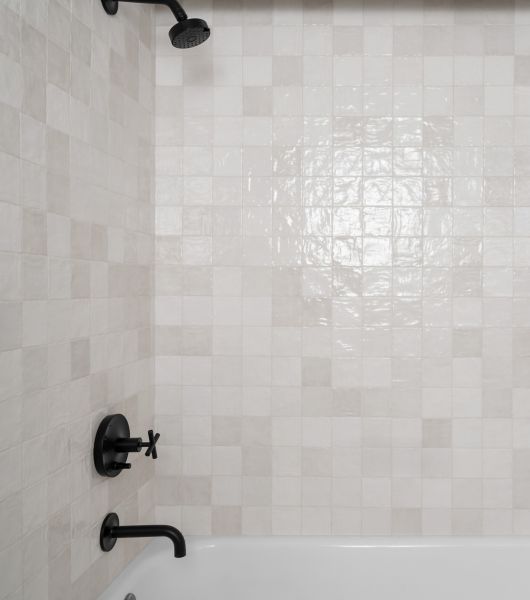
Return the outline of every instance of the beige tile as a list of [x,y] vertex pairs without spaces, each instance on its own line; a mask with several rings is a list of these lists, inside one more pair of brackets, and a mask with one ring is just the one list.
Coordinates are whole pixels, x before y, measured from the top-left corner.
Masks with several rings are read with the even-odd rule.
[[[14,597],[24,588],[24,598],[70,598],[70,583],[78,581],[75,590],[88,599],[97,597],[104,585],[86,552],[86,541],[71,543],[69,500],[86,494],[98,483],[89,472],[90,424],[104,415],[109,398],[118,405],[125,397],[146,399],[142,412],[151,425],[153,408],[149,393],[152,377],[145,360],[150,354],[150,308],[153,225],[150,217],[152,164],[145,160],[145,147],[152,144],[150,127],[155,103],[145,84],[140,99],[137,83],[140,77],[153,82],[154,39],[147,25],[133,18],[131,31],[118,33],[125,51],[118,61],[105,41],[94,34],[96,23],[90,10],[51,0],[29,9],[25,2],[11,27],[19,33],[4,40],[1,71],[7,76],[0,109],[2,165],[0,188],[2,227],[0,300],[4,334],[0,357],[0,396],[3,430],[0,457],[1,499],[10,522],[5,524],[6,540],[13,544],[2,563],[3,592]],[[131,94],[126,107],[107,99],[108,64],[120,62],[120,87]],[[142,38],[142,65],[130,46],[130,39]],[[146,471],[127,492],[134,495],[153,473]],[[96,82],[97,91],[89,113],[90,89],[86,82]],[[92,365],[96,371],[94,385],[92,402],[88,382]],[[108,299],[110,262],[115,268],[110,277],[114,299]],[[121,162],[107,172],[111,155]],[[99,514],[111,507],[99,503],[95,508]],[[124,131],[125,122],[135,122],[134,130]],[[109,237],[114,244],[109,255]]]

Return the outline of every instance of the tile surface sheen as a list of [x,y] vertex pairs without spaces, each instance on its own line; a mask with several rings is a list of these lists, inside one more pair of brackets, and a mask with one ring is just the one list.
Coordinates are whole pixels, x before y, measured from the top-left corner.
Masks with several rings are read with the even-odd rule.
[[530,533],[530,7],[526,1],[332,1],[195,2],[189,11],[207,19],[212,27],[211,42],[184,54],[175,54],[167,42],[168,17],[163,10],[157,13],[156,168],[156,414],[169,460],[157,463],[157,515],[162,520],[177,520],[188,533],[240,534],[487,535]]

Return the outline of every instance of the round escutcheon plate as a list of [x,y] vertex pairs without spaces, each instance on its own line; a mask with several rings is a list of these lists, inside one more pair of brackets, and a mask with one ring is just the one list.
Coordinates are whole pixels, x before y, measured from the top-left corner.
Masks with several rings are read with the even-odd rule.
[[117,513],[109,513],[105,518],[102,524],[100,531],[100,548],[105,552],[109,552],[113,548],[116,543],[117,539],[111,535],[112,527],[119,527],[119,519]]
[[93,452],[94,463],[97,471],[100,475],[108,477],[115,477],[121,473],[121,469],[115,467],[116,463],[124,463],[127,459],[128,453],[114,450],[114,444],[118,439],[129,438],[130,434],[129,426],[125,417],[121,414],[113,414],[105,417],[101,422],[96,433]]
[[118,0],[102,0],[102,3],[103,7],[107,14],[111,15],[115,15],[117,13],[118,9]]

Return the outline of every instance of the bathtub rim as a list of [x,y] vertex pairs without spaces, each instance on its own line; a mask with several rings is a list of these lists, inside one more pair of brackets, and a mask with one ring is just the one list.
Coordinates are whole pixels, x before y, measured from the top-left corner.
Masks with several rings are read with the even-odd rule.
[[[219,546],[232,547],[242,545],[253,548],[260,547],[306,547],[367,549],[374,548],[403,549],[424,548],[428,549],[445,548],[504,548],[513,547],[530,548],[530,536],[391,536],[357,536],[343,535],[339,536],[323,535],[252,535],[230,536],[184,535],[190,549],[212,549]],[[166,547],[165,541],[156,539],[147,544],[146,549],[151,548]]]

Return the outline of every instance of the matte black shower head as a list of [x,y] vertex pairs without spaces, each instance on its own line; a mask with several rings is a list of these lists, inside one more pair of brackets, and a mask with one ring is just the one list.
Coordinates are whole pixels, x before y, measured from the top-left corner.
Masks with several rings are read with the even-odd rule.
[[205,20],[197,18],[188,18],[186,13],[177,0],[101,0],[103,7],[107,14],[113,15],[117,14],[119,2],[127,2],[153,4],[162,4],[167,6],[173,13],[177,20],[177,24],[172,27],[169,32],[169,37],[172,44],[175,48],[185,49],[197,46],[207,40],[210,35],[210,30]]
[[185,49],[197,46],[207,40],[210,35],[210,30],[207,24],[204,20],[197,18],[193,18],[180,21],[169,30],[169,37],[172,44],[175,48]]

